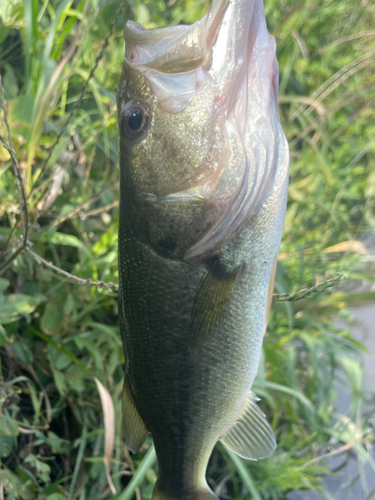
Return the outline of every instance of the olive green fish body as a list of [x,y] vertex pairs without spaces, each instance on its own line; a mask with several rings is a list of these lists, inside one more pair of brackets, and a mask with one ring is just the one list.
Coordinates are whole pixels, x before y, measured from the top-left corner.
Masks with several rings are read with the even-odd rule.
[[[132,451],[138,451],[149,431],[153,437],[159,465],[159,473],[153,500],[206,500],[216,498],[207,486],[205,475],[210,454],[218,439],[241,456],[255,460],[270,455],[276,446],[272,430],[257,405],[251,387],[257,372],[272,290],[274,271],[284,223],[288,174],[288,152],[277,114],[274,47],[269,45],[261,2],[257,0],[226,1],[216,2],[203,20],[193,26],[148,32],[133,24],[126,27],[127,54],[118,95],[121,161],[121,188],[119,242],[120,322],[125,354],[125,378],[123,406],[125,440]],[[225,58],[238,58],[236,43],[227,38],[231,24],[254,50],[247,57],[247,74],[242,74],[242,63],[226,68]],[[261,67],[252,75],[252,56],[264,53],[270,58],[265,68]],[[261,24],[265,49],[255,43],[259,38],[245,27]],[[265,79],[267,104],[262,97],[262,90],[254,91],[261,77]],[[241,10],[245,13],[242,22],[232,20]]]

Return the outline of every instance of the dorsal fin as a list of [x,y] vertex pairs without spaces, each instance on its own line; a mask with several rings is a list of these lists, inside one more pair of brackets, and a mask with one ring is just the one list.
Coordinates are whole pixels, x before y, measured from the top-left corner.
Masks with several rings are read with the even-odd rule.
[[226,447],[243,458],[251,460],[258,460],[270,456],[276,448],[276,441],[274,433],[270,425],[267,421],[265,415],[257,405],[256,402],[258,399],[252,392],[248,398],[237,419],[234,424],[221,439]]

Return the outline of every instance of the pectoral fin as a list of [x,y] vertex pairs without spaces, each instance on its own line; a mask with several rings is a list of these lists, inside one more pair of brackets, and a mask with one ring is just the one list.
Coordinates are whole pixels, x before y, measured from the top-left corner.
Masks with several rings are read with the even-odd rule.
[[273,294],[275,282],[277,265],[277,260],[278,256],[276,254],[273,264],[269,286],[269,290],[267,303],[266,320],[266,325],[268,322],[269,316],[272,304],[273,298]]
[[124,381],[122,400],[123,428],[125,442],[129,449],[134,453],[138,452],[145,440],[149,432],[140,415],[134,403],[133,398],[126,379]]
[[221,440],[229,449],[245,459],[254,460],[258,460],[270,456],[276,448],[276,443],[275,436],[271,427],[267,421],[265,416],[256,403],[257,397],[251,393],[235,423],[229,430]]
[[203,280],[197,292],[191,320],[192,338],[206,335],[216,327],[219,323],[232,295],[236,281],[244,266],[240,266],[232,272],[226,272],[220,268],[219,262],[212,264],[211,268]]

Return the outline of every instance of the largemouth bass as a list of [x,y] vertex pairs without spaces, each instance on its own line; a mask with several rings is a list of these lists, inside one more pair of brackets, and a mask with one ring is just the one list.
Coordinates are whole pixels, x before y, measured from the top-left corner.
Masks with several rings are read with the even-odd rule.
[[152,498],[156,500],[202,500],[217,499],[206,483],[205,474],[210,455],[218,439],[243,458],[256,460],[271,455],[276,447],[275,437],[251,390],[257,371],[272,296],[277,257],[284,223],[288,180],[288,149],[278,116],[278,71],[274,39],[267,32],[262,0],[214,0],[211,8],[204,18],[193,25],[147,30],[135,22],[128,22],[125,28],[126,56],[118,92],[118,116],[120,140],[120,176],[119,276],[120,280],[119,313],[125,356],[125,378],[123,396],[123,414],[125,441],[132,452],[137,452],[150,432],[153,436],[158,462],[159,474]]

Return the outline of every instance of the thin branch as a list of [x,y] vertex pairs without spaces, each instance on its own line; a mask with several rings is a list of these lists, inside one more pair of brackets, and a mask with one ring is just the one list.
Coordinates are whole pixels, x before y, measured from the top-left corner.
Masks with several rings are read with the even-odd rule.
[[[83,279],[65,271],[44,259],[35,253],[29,248],[25,250],[38,262],[51,269],[56,272],[56,273],[65,277],[75,284],[93,286],[104,288],[112,291],[118,294],[118,285],[111,283],[106,283],[103,281],[96,281],[89,279]],[[273,294],[273,301],[295,301],[303,299],[310,296],[311,294],[320,293],[328,288],[340,283],[346,276],[340,274],[335,277],[308,289],[303,289],[292,295],[286,293],[282,294]]]
[[26,252],[31,256],[38,262],[42,264],[46,267],[51,269],[56,272],[56,273],[65,277],[71,281],[76,284],[83,285],[94,286],[103,288],[108,289],[114,292],[118,293],[118,286],[112,283],[106,283],[102,281],[95,281],[90,279],[86,279],[80,278],[66,271],[65,271],[44,259],[29,248],[26,248]]
[[12,263],[24,249],[24,248],[23,244],[22,246],[18,247],[16,251],[0,266],[0,276],[9,268]]
[[94,66],[93,66],[77,100],[74,104],[64,125],[57,136],[52,146],[50,147],[48,155],[34,183],[33,187],[30,192],[29,198],[33,192],[34,187],[39,178],[42,176],[49,162],[56,147],[59,143],[69,124],[75,112],[79,107],[86,92],[89,84],[102,58],[111,38],[115,31],[117,20],[125,6],[121,5],[117,11],[109,33],[105,39],[100,52],[96,59]]
[[355,443],[354,439],[352,441],[344,445],[339,448],[332,451],[323,455],[316,457],[313,459],[307,462],[303,465],[305,467],[322,460],[347,452],[351,449],[352,449]]
[[273,301],[294,301],[301,300],[310,296],[310,295],[320,293],[330,287],[336,285],[346,278],[346,276],[339,273],[336,277],[332,278],[321,283],[313,287],[307,289],[303,289],[299,291],[294,294],[286,294],[288,293],[280,294],[273,294]]
[[[21,434],[32,435],[39,431],[25,428],[18,426],[18,429]],[[0,499],[1,500],[1,497]]]
[[[86,208],[94,202],[99,199],[102,194],[107,190],[112,188],[118,183],[114,183],[100,190],[97,194],[78,204],[75,208],[65,215],[58,218],[54,220],[47,226],[42,228],[32,235],[32,240],[37,236],[43,232],[46,232],[53,227],[57,226],[69,219],[73,218],[77,214],[83,209]],[[85,213],[82,215],[87,216]]]
[[4,121],[6,126],[9,144],[0,131],[0,141],[8,152],[11,158],[13,166],[14,176],[15,176],[17,185],[19,200],[22,200],[21,217],[23,240],[21,245],[0,268],[0,272],[3,273],[10,265],[13,261],[23,250],[27,248],[28,243],[29,221],[29,215],[28,204],[20,167],[14,150],[13,145],[8,118],[7,110],[3,94],[2,80],[0,74],[0,95],[1,105],[3,109],[4,117]]
[[115,201],[105,206],[94,209],[90,211],[85,212],[81,215],[84,217],[87,217],[101,213],[107,211],[111,209],[119,206],[119,201]]

